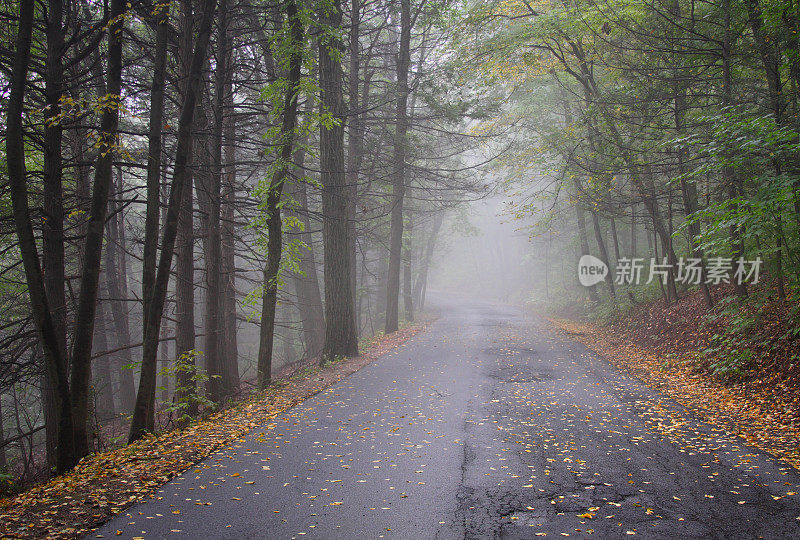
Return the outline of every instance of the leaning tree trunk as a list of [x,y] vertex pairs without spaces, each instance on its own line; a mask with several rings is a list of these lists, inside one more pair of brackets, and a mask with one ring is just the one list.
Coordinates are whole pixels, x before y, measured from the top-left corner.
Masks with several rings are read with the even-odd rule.
[[172,185],[168,204],[161,250],[148,313],[146,317],[147,325],[144,330],[142,365],[136,404],[129,434],[129,443],[137,440],[154,427],[153,411],[154,407],[157,364],[157,351],[162,317],[177,231],[178,217],[181,209],[188,170],[187,169],[192,139],[191,135],[202,67],[205,62],[215,8],[217,0],[206,0],[203,4],[203,14],[190,66],[179,119],[178,134]]
[[112,167],[117,144],[121,90],[123,15],[127,8],[124,0],[111,0],[107,55],[108,59],[105,105],[99,132],[99,152],[96,164],[94,183],[83,254],[83,265],[73,339],[71,361],[71,381],[73,397],[73,422],[75,451],[79,458],[89,453],[87,427],[89,408],[89,388],[91,377],[91,357],[106,216],[112,179]]

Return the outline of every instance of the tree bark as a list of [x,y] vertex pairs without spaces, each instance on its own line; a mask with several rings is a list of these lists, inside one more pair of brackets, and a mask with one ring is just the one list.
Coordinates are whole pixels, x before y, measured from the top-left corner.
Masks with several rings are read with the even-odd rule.
[[[194,173],[187,169],[182,202],[178,220],[177,236],[178,244],[176,252],[175,292],[176,379],[180,389],[176,394],[176,399],[181,403],[198,390],[193,372],[196,367],[196,358],[194,354],[196,347],[195,297],[194,280]],[[192,399],[186,414],[192,417],[197,415],[197,404]],[[199,146],[196,140],[192,142],[195,149]],[[216,373],[210,370],[208,376],[213,377]]]
[[[586,224],[585,214],[584,210],[579,203],[575,205],[578,226],[581,248],[581,256],[590,254]],[[595,304],[599,303],[599,297],[595,285],[588,287],[590,301]]]
[[[149,310],[148,302],[151,297],[156,268],[160,205],[160,187],[162,156],[162,135],[168,30],[169,26],[169,9],[156,8],[157,25],[154,58],[153,77],[151,87],[149,127],[148,132],[148,154],[146,186],[147,190],[142,279],[143,314],[144,318]],[[147,321],[143,319],[143,328],[147,326]]]
[[[353,296],[353,306],[357,306],[358,295],[357,284],[357,261],[356,246],[357,242],[356,223],[359,171],[362,161],[364,129],[361,116],[359,97],[360,53],[359,41],[361,0],[351,0],[351,16],[349,38],[349,74],[348,87],[349,109],[349,130],[346,172],[347,194],[347,230],[348,240],[347,251],[350,258],[351,272],[351,285]],[[358,309],[354,314],[356,334],[358,336],[359,322]]]
[[117,143],[121,91],[123,15],[127,8],[124,0],[111,0],[110,6],[108,33],[106,100],[99,132],[99,152],[95,168],[95,176],[83,255],[83,266],[72,348],[71,371],[73,422],[76,455],[81,458],[89,453],[87,426],[89,407],[89,385],[91,378],[91,357],[104,233],[109,194],[112,181],[112,165]]
[[210,399],[216,403],[220,403],[235,392],[222,367],[219,347],[220,335],[220,296],[221,240],[220,219],[221,189],[223,170],[223,139],[225,95],[228,88],[229,73],[227,0],[220,0],[219,4],[218,31],[216,49],[213,141],[212,148],[213,168],[207,192],[208,204],[207,237],[205,255],[206,269],[205,322],[205,356],[211,377],[209,381]]
[[128,294],[125,255],[122,234],[123,228],[121,208],[112,201],[110,205],[112,210],[117,214],[107,221],[106,262],[106,285],[109,292],[112,317],[117,348],[125,347],[118,352],[118,358],[120,385],[119,391],[122,410],[128,413],[132,412],[135,402],[135,390],[132,370],[129,366],[133,363],[130,347],[131,339],[127,301]]
[[[678,172],[681,178],[680,182],[685,214],[687,218],[698,210],[697,189],[695,182],[688,182],[685,177],[686,172],[685,159],[685,150],[678,148],[677,157]],[[701,272],[700,285],[707,307],[713,307],[713,298],[709,287],[705,280],[706,275],[703,251],[699,248],[699,237],[701,232],[699,223],[693,222],[688,226],[690,252],[694,258],[700,259]],[[680,82],[681,73],[680,68],[676,66],[673,81],[674,105],[674,119],[676,134],[680,137],[684,135],[684,123],[686,107],[686,89]],[[673,12],[678,20],[681,16],[680,3],[676,0],[673,5]]]
[[[176,344],[175,355],[176,383],[177,387],[175,398],[178,403],[187,405],[185,416],[194,417],[198,412],[198,403],[191,397],[198,392],[195,374],[197,360],[195,355],[196,343],[194,274],[194,172],[191,167],[193,159],[188,157],[182,201],[178,219],[177,230],[178,247],[176,253],[175,298],[175,332]],[[188,80],[192,59],[192,37],[194,30],[194,19],[191,0],[183,0],[181,4],[181,37],[180,50],[183,78]],[[193,157],[204,151],[198,137],[193,137],[188,144],[194,150]],[[198,109],[194,116],[194,125],[201,128],[204,121],[203,109]]]
[[228,80],[229,88],[225,95],[228,102],[227,106],[231,112],[226,116],[225,137],[225,171],[221,205],[221,309],[222,316],[220,353],[223,359],[223,372],[231,388],[240,389],[240,380],[238,358],[236,281],[235,238],[234,229],[235,225],[234,210],[236,195],[236,127],[231,79]]
[[[290,209],[286,212],[303,222],[303,230],[300,237],[307,248],[300,251],[298,265],[301,273],[294,273],[293,278],[297,297],[298,309],[301,316],[307,358],[318,358],[321,354],[324,346],[325,334],[325,321],[316,262],[311,231],[311,222],[309,217],[306,184],[302,179],[296,179],[290,186],[290,193],[297,206],[297,210]],[[303,170],[305,157],[305,151],[301,146],[295,151],[294,164],[299,173]]]
[[268,235],[267,252],[267,261],[264,273],[264,288],[258,360],[258,388],[266,388],[271,382],[275,320],[280,263],[282,254],[282,222],[280,205],[284,185],[287,178],[294,150],[294,143],[296,136],[297,112],[304,43],[304,30],[295,0],[287,0],[285,7],[286,15],[290,28],[289,41],[287,48],[290,52],[288,78],[282,113],[280,162],[269,184],[266,205]]
[[616,296],[614,284],[614,279],[612,275],[609,257],[606,245],[603,237],[597,212],[591,209],[590,213],[592,217],[593,228],[595,233],[595,237],[600,253],[601,258],[609,270],[606,274],[605,279],[606,284],[612,302],[616,303]]
[[[48,4],[47,35],[47,61],[45,75],[45,89],[46,113],[50,119],[45,122],[44,145],[44,182],[42,196],[44,218],[42,228],[42,258],[45,286],[49,301],[61,357],[67,359],[67,311],[65,291],[64,216],[62,166],[62,136],[63,132],[60,102],[63,91],[63,65],[62,58],[64,53],[63,0],[50,0]],[[45,412],[47,460],[50,468],[56,465],[57,427],[57,398],[55,390],[58,382],[50,379],[48,370],[44,368],[43,408]]]
[[110,356],[106,354],[109,349],[107,337],[107,329],[106,306],[101,300],[98,305],[97,318],[97,323],[95,327],[95,333],[96,337],[94,355],[102,355],[95,358],[97,366],[94,375],[93,387],[95,402],[95,415],[98,421],[104,421],[114,417],[115,413],[114,398],[110,361]]
[[615,255],[615,259],[617,262],[620,258],[620,244],[618,236],[616,224],[616,221],[612,216],[609,221],[610,221],[610,225],[611,229]]
[[397,68],[396,128],[392,164],[392,202],[390,228],[390,243],[388,272],[385,332],[389,334],[398,331],[400,274],[402,252],[403,220],[403,208],[405,189],[405,167],[408,123],[407,118],[407,109],[409,92],[408,81],[408,73],[410,65],[410,47],[411,27],[410,0],[400,0],[401,11],[400,22],[401,27]]
[[413,227],[413,215],[411,210],[407,208],[407,221],[406,234],[407,240],[403,249],[403,295],[404,313],[406,321],[411,322],[414,320],[414,307],[412,287],[412,259]]
[[159,335],[176,235],[179,215],[188,173],[187,167],[191,146],[191,135],[202,67],[206,59],[206,54],[217,0],[204,0],[203,5],[203,13],[190,67],[179,120],[177,144],[173,177],[164,229],[161,251],[144,333],[142,365],[136,404],[129,434],[129,443],[137,440],[154,427],[153,417],[157,365],[156,360]]
[[427,283],[427,278],[435,246],[443,220],[443,216],[441,211],[434,216],[432,231],[427,243],[424,257],[417,280],[414,285],[413,298],[419,309],[423,309],[424,303],[424,293]]
[[68,379],[66,358],[61,354],[58,336],[46,292],[41,270],[41,265],[32,226],[27,195],[27,180],[22,123],[25,89],[29,65],[34,9],[33,2],[21,2],[18,33],[15,45],[10,84],[10,92],[7,104],[6,159],[15,228],[18,238],[32,312],[41,342],[50,380],[56,381],[56,389],[59,403],[58,436],[56,467],[57,472],[63,472],[73,467],[76,462],[74,447],[71,394]]
[[0,471],[6,472],[8,468],[8,465],[5,447],[5,436],[3,418],[2,395],[0,393]]
[[[338,356],[357,356],[358,350],[354,314],[351,259],[348,255],[347,212],[347,192],[344,157],[344,131],[345,111],[342,94],[343,76],[339,55],[343,43],[334,35],[327,33],[320,39],[319,51],[320,83],[322,100],[321,109],[330,113],[336,124],[320,127],[320,156],[323,208],[324,267],[326,332],[322,360],[333,359]],[[342,15],[339,0],[333,0],[333,4],[320,17],[322,24],[335,31],[341,27]]]
[[[722,106],[727,108],[733,104],[732,86],[733,82],[732,69],[732,50],[731,9],[730,0],[723,0],[723,21],[722,64],[723,73]],[[733,224],[729,228],[729,233],[731,238],[732,254],[731,258],[732,266],[736,268],[738,258],[743,255],[744,247],[741,227]],[[722,168],[722,178],[730,199],[736,199],[739,191],[738,186],[739,181],[735,169],[726,163]],[[751,21],[756,41],[763,41],[763,36],[760,36],[760,17],[755,16],[752,12],[753,7],[758,5],[757,0],[748,0],[747,5],[751,13]],[[747,286],[743,280],[740,284],[734,279],[734,286],[737,296],[744,298],[748,297]],[[765,66],[771,93],[774,82],[771,77],[765,60]],[[730,154],[730,150],[726,148],[724,152],[725,157]],[[775,122],[779,122],[778,116]]]

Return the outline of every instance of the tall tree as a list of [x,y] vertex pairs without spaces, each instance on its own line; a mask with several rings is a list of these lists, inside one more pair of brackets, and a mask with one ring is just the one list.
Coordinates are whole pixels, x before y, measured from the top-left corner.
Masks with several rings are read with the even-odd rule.
[[[44,146],[44,178],[42,196],[43,214],[42,237],[43,271],[45,278],[45,285],[51,308],[61,356],[67,359],[67,307],[65,289],[64,211],[62,156],[63,123],[61,117],[61,101],[64,84],[63,56],[65,52],[63,17],[64,8],[62,0],[49,0],[47,12],[47,59],[45,71],[45,98],[47,119],[45,123]],[[54,390],[57,383],[46,374],[43,391],[46,428],[48,462],[51,466],[55,465],[57,438],[56,410],[58,400]]]
[[394,148],[391,177],[392,185],[392,196],[389,257],[387,280],[387,292],[385,333],[392,333],[398,331],[400,278],[403,236],[403,209],[405,189],[405,173],[407,146],[408,116],[407,112],[409,92],[408,79],[410,62],[411,20],[410,0],[401,0],[399,52],[397,59],[396,75],[397,79]]
[[181,208],[187,177],[187,167],[190,152],[195,109],[200,88],[200,78],[210,38],[214,14],[216,7],[216,0],[205,0],[202,5],[203,12],[189,70],[179,119],[177,144],[174,168],[159,260],[148,311],[146,318],[147,324],[144,330],[142,365],[136,404],[128,437],[130,442],[136,441],[154,428],[154,416],[158,342],[177,230],[177,223]]
[[285,49],[288,55],[288,73],[284,98],[281,110],[282,121],[279,135],[280,145],[280,152],[274,173],[267,188],[265,209],[268,235],[267,244],[267,260],[264,271],[261,326],[258,360],[258,386],[263,389],[271,383],[276,308],[278,284],[282,253],[282,221],[280,205],[284,187],[290,169],[296,136],[297,114],[301,74],[305,46],[304,29],[298,7],[294,0],[287,0],[285,6],[285,15],[288,27],[285,39]]
[[223,141],[225,96],[230,76],[228,34],[228,17],[227,0],[220,0],[219,5],[218,28],[216,46],[216,63],[214,87],[214,117],[212,149],[213,168],[206,195],[208,199],[207,240],[205,257],[206,261],[205,336],[205,351],[207,365],[212,376],[209,380],[211,399],[218,403],[235,391],[225,377],[222,367],[223,360],[220,354],[220,345],[221,235],[220,215],[221,203],[221,190],[223,171]]
[[10,81],[11,85],[7,108],[6,157],[15,228],[19,242],[33,316],[39,333],[46,362],[49,380],[54,381],[58,398],[58,437],[56,467],[58,472],[66,471],[76,463],[71,396],[68,378],[67,360],[61,352],[60,343],[42,275],[40,261],[28,206],[27,177],[22,121],[25,90],[29,65],[34,11],[34,2],[20,2],[19,25]]
[[127,8],[123,0],[111,0],[107,33],[108,38],[106,91],[99,133],[99,150],[95,168],[95,175],[90,208],[83,251],[83,266],[72,347],[71,364],[71,380],[73,395],[73,411],[76,454],[81,457],[89,453],[87,427],[89,408],[89,385],[91,377],[91,362],[92,344],[97,304],[103,242],[109,195],[112,182],[112,166],[117,146],[119,114],[121,104],[123,16]]
[[356,356],[359,352],[354,314],[351,259],[348,254],[348,236],[347,229],[348,211],[346,178],[344,156],[344,135],[345,109],[343,98],[342,43],[336,34],[343,24],[340,0],[334,0],[331,4],[324,7],[319,19],[324,28],[330,29],[321,36],[319,44],[319,71],[322,112],[330,115],[333,121],[320,125],[320,158],[323,212],[325,315],[326,329],[323,359],[330,359],[340,356]]

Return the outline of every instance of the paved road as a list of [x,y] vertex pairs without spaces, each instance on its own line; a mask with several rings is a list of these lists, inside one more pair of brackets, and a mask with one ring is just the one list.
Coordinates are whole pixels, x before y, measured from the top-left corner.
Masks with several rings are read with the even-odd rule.
[[567,536],[581,538],[800,538],[800,494],[800,476],[786,466],[744,445],[740,440],[695,420],[678,405],[632,380],[540,320],[527,318],[517,309],[496,304],[464,301],[440,302],[441,317],[426,332],[357,373],[285,413],[274,424],[256,430],[163,487],[156,498],[134,507],[90,536],[160,538],[530,538]]

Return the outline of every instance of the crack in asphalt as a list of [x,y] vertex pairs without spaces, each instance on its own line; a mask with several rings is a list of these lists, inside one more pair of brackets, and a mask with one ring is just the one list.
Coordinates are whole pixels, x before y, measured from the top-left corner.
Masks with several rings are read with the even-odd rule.
[[440,319],[402,347],[287,412],[168,483],[153,499],[132,508],[90,536],[178,538],[431,538],[443,539],[564,537],[577,538],[800,538],[800,478],[795,470],[750,447],[735,436],[704,423],[676,403],[625,374],[536,318],[530,318],[517,309],[493,303],[439,300]]

